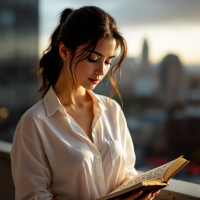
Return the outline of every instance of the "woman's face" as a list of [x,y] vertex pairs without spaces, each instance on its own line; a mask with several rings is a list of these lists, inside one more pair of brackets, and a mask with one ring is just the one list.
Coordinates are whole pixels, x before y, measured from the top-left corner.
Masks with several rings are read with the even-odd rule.
[[[93,90],[96,86],[104,77],[107,73],[110,67],[111,60],[114,58],[116,49],[116,40],[112,38],[108,38],[106,39],[102,39],[98,42],[97,46],[90,56],[83,60],[78,63],[75,69],[76,79],[78,85],[83,87],[87,90]],[[81,47],[80,46],[77,50],[78,53]],[[89,56],[90,52],[88,52]]]

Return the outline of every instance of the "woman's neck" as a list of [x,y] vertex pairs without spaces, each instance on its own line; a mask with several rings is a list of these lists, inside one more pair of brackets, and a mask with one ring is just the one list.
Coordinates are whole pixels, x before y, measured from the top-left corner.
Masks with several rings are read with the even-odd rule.
[[90,101],[91,101],[91,97],[88,94],[86,90],[86,89],[81,86],[78,86],[75,90],[75,87],[73,87],[73,83],[71,75],[61,70],[61,72],[56,84],[55,83],[54,90],[55,92],[60,101],[63,106],[71,105],[72,106],[80,106],[84,104],[82,103],[86,103]]

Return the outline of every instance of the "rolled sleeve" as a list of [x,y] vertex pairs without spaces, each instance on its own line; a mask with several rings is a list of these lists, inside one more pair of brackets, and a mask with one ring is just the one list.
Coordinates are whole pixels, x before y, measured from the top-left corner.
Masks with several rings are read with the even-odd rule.
[[46,155],[45,154],[44,148],[40,139],[38,131],[36,127],[33,119],[29,120],[22,118],[19,123],[14,136],[13,144],[10,156],[11,156],[11,162],[12,174],[15,187],[15,200],[25,200],[29,199],[34,200],[51,200],[53,197],[50,186],[51,180],[51,176]]

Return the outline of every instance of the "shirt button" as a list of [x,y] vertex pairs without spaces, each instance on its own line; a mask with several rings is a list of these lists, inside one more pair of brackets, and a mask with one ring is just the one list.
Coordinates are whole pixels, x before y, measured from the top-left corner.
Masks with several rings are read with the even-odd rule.
[[95,157],[98,159],[101,157],[98,155]]
[[102,176],[99,176],[98,179],[100,181],[103,179]]

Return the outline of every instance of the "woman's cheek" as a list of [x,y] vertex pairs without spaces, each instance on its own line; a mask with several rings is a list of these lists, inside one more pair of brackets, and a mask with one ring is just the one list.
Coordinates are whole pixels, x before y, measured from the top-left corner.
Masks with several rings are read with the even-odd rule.
[[104,69],[104,76],[108,73],[110,66],[106,66]]
[[92,72],[92,68],[91,64],[90,64],[86,62],[82,62],[84,61],[80,62],[78,66],[77,65],[78,74],[83,75],[83,74],[88,75]]

